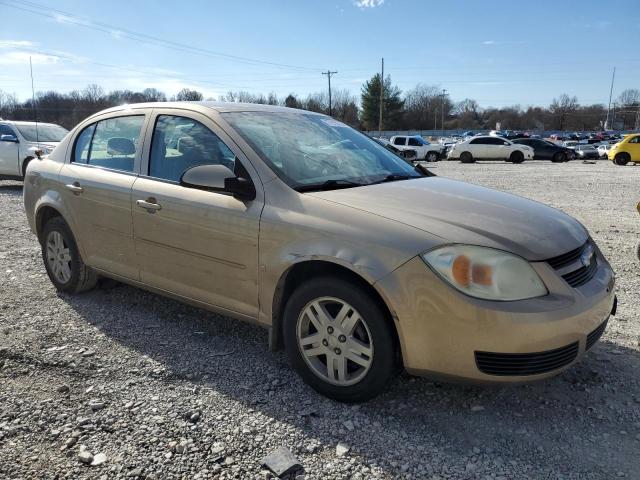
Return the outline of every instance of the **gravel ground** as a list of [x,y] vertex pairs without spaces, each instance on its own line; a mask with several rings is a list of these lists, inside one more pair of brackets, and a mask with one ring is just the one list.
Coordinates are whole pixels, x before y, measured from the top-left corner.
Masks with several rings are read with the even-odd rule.
[[107,286],[75,297],[57,294],[46,276],[35,237],[30,234],[22,209],[21,184],[0,181],[0,478],[267,478],[271,475],[260,466],[263,457],[280,446],[288,447],[304,467],[291,478],[349,478],[564,479],[640,478],[640,264],[635,256],[635,245],[640,239],[640,219],[634,207],[640,196],[640,167],[616,167],[607,161],[589,165],[578,162],[556,165],[545,161],[520,164],[488,163],[469,165],[442,162],[436,165],[437,174],[514,192],[560,208],[585,223],[618,274],[619,309],[599,344],[578,364],[559,377],[536,384],[500,387],[450,385],[404,375],[395,380],[384,395],[366,404],[351,406],[335,403],[314,393],[290,370],[283,352],[269,353],[266,331],[126,286]]

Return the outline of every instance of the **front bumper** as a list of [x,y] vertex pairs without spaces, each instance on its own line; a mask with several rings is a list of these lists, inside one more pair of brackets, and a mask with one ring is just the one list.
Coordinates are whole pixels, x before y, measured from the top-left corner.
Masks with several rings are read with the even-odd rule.
[[[514,302],[497,302],[471,298],[452,288],[433,273],[417,256],[375,284],[392,310],[400,341],[404,366],[409,373],[437,377],[449,377],[478,382],[512,382],[529,381],[553,376],[577,361],[586,352],[588,336],[598,329],[609,316],[614,305],[614,275],[605,258],[597,251],[599,267],[593,278],[587,283],[577,288],[570,287],[546,262],[531,263],[547,286],[550,293],[544,297]],[[526,375],[489,374],[482,372],[477,361],[477,353],[515,354],[554,353],[549,351],[566,348],[575,345],[575,356],[554,370]]]

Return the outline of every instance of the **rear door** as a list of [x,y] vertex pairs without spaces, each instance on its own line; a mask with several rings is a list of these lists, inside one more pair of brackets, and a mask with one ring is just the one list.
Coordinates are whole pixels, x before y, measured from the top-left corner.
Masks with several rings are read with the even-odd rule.
[[[196,112],[173,109],[155,109],[149,127],[149,153],[145,155],[141,175],[134,184],[132,201],[135,242],[143,282],[154,287],[252,317],[258,317],[258,239],[260,215],[264,204],[262,187],[255,171],[242,152],[228,136],[208,117]],[[241,201],[226,193],[200,190],[183,186],[179,182],[182,173],[191,167],[205,164],[223,164],[239,175],[252,180],[257,192],[256,200]]]
[[489,139],[485,137],[481,137],[473,139],[469,142],[471,154],[472,154],[474,158],[481,159],[487,158],[487,146],[486,144]]
[[[21,174],[19,171],[19,142],[6,140],[4,141],[0,141],[0,175],[6,175],[17,176]],[[12,127],[6,124],[0,124],[0,137],[3,135],[9,135],[17,139],[17,137]]]
[[85,263],[95,268],[138,281],[139,273],[134,244],[131,209],[131,190],[139,169],[145,121],[151,110],[146,109],[109,116],[84,126],[75,139],[72,147],[70,161],[65,164],[60,173],[60,181],[63,186],[63,201],[68,206],[72,216],[76,235],[83,250]]
[[493,159],[505,159],[509,157],[510,151],[510,142],[504,139],[496,137],[486,139],[486,158]]

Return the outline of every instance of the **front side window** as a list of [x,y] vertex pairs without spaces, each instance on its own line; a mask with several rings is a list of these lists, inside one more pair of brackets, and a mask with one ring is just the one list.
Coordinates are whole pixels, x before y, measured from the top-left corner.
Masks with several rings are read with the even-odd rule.
[[133,172],[136,153],[139,143],[140,134],[144,120],[144,115],[118,117],[102,120],[84,129],[77,138],[74,149],[73,162],[80,163],[128,172]]
[[8,125],[3,124],[1,125],[0,126],[0,136],[3,135],[9,135],[15,137],[16,137],[15,133],[12,128]]
[[354,186],[422,176],[413,166],[368,137],[340,122],[320,115],[303,113],[257,112],[228,112],[221,115],[230,125],[254,150],[273,171],[292,188],[304,191],[320,186],[324,188],[337,184]]
[[487,139],[483,138],[476,138],[478,139],[471,140],[470,143],[475,145],[488,144]]
[[635,136],[637,137],[632,138],[628,143],[640,143],[640,136]]
[[408,143],[409,146],[419,146],[428,145],[428,142],[425,141],[420,138],[414,137],[410,137]]
[[194,166],[209,164],[222,164],[234,172],[235,166],[235,155],[222,141],[218,136],[201,123],[190,118],[170,115],[160,115],[156,122],[153,135],[150,158],[149,175],[153,177],[178,182],[185,171]]

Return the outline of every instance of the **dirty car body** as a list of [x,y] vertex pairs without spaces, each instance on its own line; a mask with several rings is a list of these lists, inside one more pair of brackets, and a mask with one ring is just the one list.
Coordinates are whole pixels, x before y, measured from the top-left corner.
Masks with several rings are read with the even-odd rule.
[[271,347],[285,346],[292,364],[308,384],[325,395],[344,401],[362,401],[381,392],[399,360],[408,372],[482,382],[511,382],[545,378],[561,372],[581,357],[601,335],[610,314],[615,311],[614,274],[605,258],[580,222],[559,211],[517,196],[426,174],[349,127],[323,115],[271,106],[200,102],[129,105],[100,112],[79,124],[48,157],[29,165],[23,199],[31,228],[38,235],[49,275],[58,289],[77,292],[91,287],[96,276],[107,276],[201,307],[269,327]]

